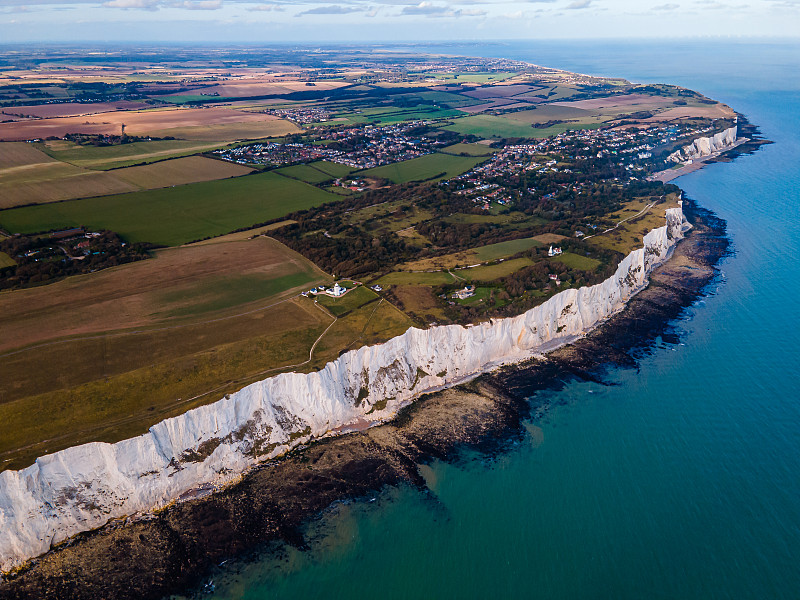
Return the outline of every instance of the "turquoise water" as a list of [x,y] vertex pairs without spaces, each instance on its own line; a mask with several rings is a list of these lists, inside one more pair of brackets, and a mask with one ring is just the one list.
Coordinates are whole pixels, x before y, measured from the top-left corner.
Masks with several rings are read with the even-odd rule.
[[709,292],[677,324],[680,344],[658,343],[637,369],[612,372],[613,387],[579,382],[538,397],[555,406],[543,419],[530,424],[528,438],[498,458],[469,457],[455,465],[436,463],[425,471],[432,491],[429,495],[407,488],[386,491],[374,500],[338,505],[308,529],[311,551],[280,548],[214,576],[218,598],[475,598],[498,597],[553,598],[775,599],[800,597],[800,412],[797,335],[800,313],[800,46],[722,43],[683,45],[524,45],[461,49],[472,54],[503,55],[579,71],[623,76],[640,81],[666,81],[689,86],[727,102],[746,115],[777,143],[731,163],[714,165],[676,181],[692,197],[727,220],[735,255],[722,261],[722,275]]

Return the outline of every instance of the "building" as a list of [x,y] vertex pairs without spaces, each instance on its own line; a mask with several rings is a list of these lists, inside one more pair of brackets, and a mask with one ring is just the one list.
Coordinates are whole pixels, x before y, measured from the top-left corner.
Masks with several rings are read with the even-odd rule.
[[556,256],[562,254],[562,249],[559,247],[555,248],[551,245],[548,251],[548,256],[551,257]]

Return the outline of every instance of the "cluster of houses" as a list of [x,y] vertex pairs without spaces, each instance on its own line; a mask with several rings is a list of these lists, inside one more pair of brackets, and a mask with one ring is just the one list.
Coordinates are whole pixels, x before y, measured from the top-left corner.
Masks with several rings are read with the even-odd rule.
[[298,124],[308,124],[312,123],[325,122],[330,120],[332,116],[331,112],[322,108],[308,107],[303,108],[287,109],[273,109],[264,111],[265,113],[283,118]]
[[428,122],[425,121],[407,121],[396,125],[384,126],[362,125],[322,132],[318,137],[319,141],[341,142],[336,147],[350,146],[349,150],[338,149],[321,144],[295,142],[282,144],[276,143],[255,143],[232,148],[218,150],[214,153],[222,159],[241,164],[283,165],[318,160],[325,160],[345,165],[358,170],[371,168],[411,159],[431,153],[444,143],[411,136],[411,131]]

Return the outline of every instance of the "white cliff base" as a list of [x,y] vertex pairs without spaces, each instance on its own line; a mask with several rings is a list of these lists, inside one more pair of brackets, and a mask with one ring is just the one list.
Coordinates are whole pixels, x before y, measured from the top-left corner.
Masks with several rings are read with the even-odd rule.
[[703,158],[730,148],[737,144],[738,125],[735,125],[710,137],[702,137],[695,139],[692,143],[669,155],[667,159],[676,162],[683,162]]
[[381,423],[423,392],[451,386],[501,365],[521,361],[575,339],[623,308],[626,302],[646,285],[649,272],[667,258],[688,227],[680,207],[666,210],[666,225],[645,235],[644,246],[625,257],[612,277],[597,285],[563,291],[522,315],[470,326],[439,326],[424,330],[413,328],[386,343],[347,352],[318,372],[282,374],[260,381],[216,402],[156,424],[146,434],[113,444],[93,442],[42,457],[25,470],[0,472],[0,572],[8,571],[78,533],[96,528],[115,518],[142,513],[164,506],[202,486],[220,485],[233,481],[257,463],[275,457],[312,438],[339,433],[355,422]]

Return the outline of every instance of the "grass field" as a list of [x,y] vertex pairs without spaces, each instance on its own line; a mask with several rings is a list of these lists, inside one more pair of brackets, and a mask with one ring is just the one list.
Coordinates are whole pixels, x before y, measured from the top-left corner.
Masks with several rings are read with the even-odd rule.
[[450,254],[405,263],[400,267],[405,271],[421,271],[437,269],[447,269],[462,268],[479,263],[487,262],[508,257],[531,248],[543,244],[533,238],[522,238],[483,246]]
[[[0,169],[0,208],[8,208],[30,204],[38,204],[158,188],[220,179],[248,174],[253,170],[243,166],[198,156],[192,156],[145,165],[118,169],[111,172],[93,171],[67,163],[54,160],[34,148],[28,148],[44,159],[38,162]],[[30,160],[38,160],[36,156],[29,156]]]
[[[293,297],[302,289],[331,280],[308,260],[266,236],[243,241],[235,234],[216,241],[158,251],[152,259],[63,280],[47,286],[0,293],[0,398],[0,469],[8,467],[6,451],[18,461],[91,439],[116,440],[143,432],[151,424],[201,403],[218,399],[226,391],[233,391],[243,378],[257,378],[262,371],[305,362],[312,344],[332,320],[325,312]],[[32,443],[34,447],[21,453],[14,448]]]
[[330,175],[335,178],[345,177],[354,171],[352,168],[342,164],[325,161],[316,161],[318,162],[309,163],[309,165],[321,171]]
[[359,286],[346,293],[343,297],[336,298],[325,295],[318,295],[314,297],[316,301],[330,311],[333,315],[338,317],[342,315],[358,308],[378,298],[377,294],[365,286]]
[[471,268],[455,270],[453,272],[458,276],[473,281],[492,281],[511,274],[527,266],[534,264],[532,260],[523,257],[505,261],[490,265],[484,265]]
[[295,211],[337,200],[339,196],[328,193],[307,184],[270,172],[232,179],[192,184],[178,187],[20,208],[0,211],[0,226],[13,233],[27,233],[79,226],[116,231],[130,242],[144,241],[169,246],[182,244],[190,241],[219,235],[279,217]]
[[541,242],[533,238],[522,238],[475,248],[473,251],[476,257],[482,261],[489,261],[510,256],[529,249],[535,246],[540,246]]
[[195,141],[175,140],[161,140],[145,142],[135,142],[121,145],[100,147],[78,145],[68,141],[56,140],[37,145],[53,158],[75,165],[91,169],[104,170],[188,155],[224,146],[223,142],[216,142],[204,143]]
[[569,252],[564,252],[564,253],[551,259],[555,261],[560,262],[571,268],[591,271],[600,265],[600,261],[589,257],[583,256]]
[[489,156],[498,150],[482,144],[458,143],[439,150],[442,153],[447,154],[458,155],[465,154],[471,156]]
[[0,268],[3,268],[13,266],[17,264],[15,260],[11,256],[4,252],[0,252]]
[[428,286],[432,285],[453,284],[457,279],[445,271],[435,272],[419,272],[397,271],[388,274],[380,278],[377,282],[383,285],[423,285]]
[[333,180],[333,176],[317,168],[312,164],[299,164],[275,170],[282,175],[312,184],[319,184]]
[[447,154],[434,153],[406,161],[374,168],[359,172],[358,174],[368,177],[384,178],[395,183],[405,183],[413,181],[423,181],[447,179],[462,174],[486,159],[482,157],[471,157],[455,156]]
[[524,121],[513,116],[522,113],[512,113],[508,115],[498,116],[481,114],[455,119],[451,125],[442,128],[465,135],[474,135],[486,138],[542,138],[569,130],[598,128],[602,125],[594,119],[590,122],[562,123],[545,128],[533,128],[530,122],[545,122],[549,120],[556,120],[552,117],[534,121]]
[[588,240],[592,244],[626,254],[635,249],[641,248],[643,244],[643,238],[648,232],[665,224],[665,209],[677,207],[678,196],[670,193],[663,202],[657,204],[645,211],[650,202],[648,198],[639,199],[625,204],[622,209],[608,216],[607,220],[611,223],[616,224],[622,222],[618,227],[607,233],[599,233]]

